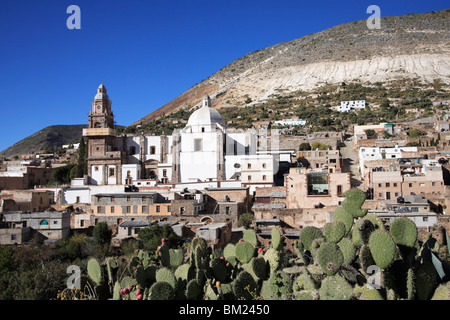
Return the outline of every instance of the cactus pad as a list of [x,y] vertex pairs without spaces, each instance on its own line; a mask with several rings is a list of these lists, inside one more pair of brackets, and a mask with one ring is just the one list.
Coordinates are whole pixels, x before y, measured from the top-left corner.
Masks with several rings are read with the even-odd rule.
[[332,276],[327,276],[322,282],[319,292],[320,300],[349,300],[352,298],[353,288],[343,277],[336,275]]
[[383,230],[375,230],[370,236],[369,240],[369,244],[370,252],[377,266],[383,269],[387,268],[391,264],[394,259],[396,252],[396,246],[394,240],[390,234]]
[[236,257],[240,262],[244,264],[249,262],[253,256],[255,251],[255,247],[249,242],[245,241],[241,241],[235,245],[235,249]]
[[416,241],[418,236],[418,231],[416,226],[414,222],[408,218],[402,217],[393,221],[390,228],[390,232],[393,237],[398,245],[403,245],[410,248],[414,247]]
[[174,297],[174,290],[172,286],[167,282],[163,281],[158,281],[160,282],[155,282],[151,287],[149,291],[148,299],[151,300],[172,300]]
[[346,227],[345,225],[342,221],[336,220],[335,221],[326,223],[323,229],[323,234],[325,235],[326,239],[328,242],[337,243],[343,238],[346,233]]
[[311,245],[314,239],[321,238],[323,238],[323,234],[322,234],[321,230],[316,227],[312,226],[306,226],[300,233],[300,240],[305,250],[311,251]]
[[344,260],[344,257],[337,244],[328,242],[326,242],[321,245],[317,251],[317,259],[319,264],[323,270],[327,275],[334,275],[340,268]]

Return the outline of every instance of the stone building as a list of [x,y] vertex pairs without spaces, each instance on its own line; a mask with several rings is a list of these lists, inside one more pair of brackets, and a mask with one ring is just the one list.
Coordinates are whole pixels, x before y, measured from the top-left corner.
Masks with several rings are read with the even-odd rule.
[[[61,239],[70,235],[70,214],[67,212],[40,212],[30,213],[20,211],[16,212],[3,213],[2,225],[6,227],[0,229],[1,240],[1,244],[19,244],[29,240],[36,232],[46,240],[52,241]],[[17,231],[21,229],[25,230]]]
[[309,169],[298,167],[294,167],[290,169],[289,174],[286,178],[286,188],[287,208],[310,208],[319,208],[340,205],[344,199],[344,193],[351,189],[350,173],[330,173],[327,171]]
[[106,221],[110,225],[114,224],[118,225],[125,221],[144,220],[162,218],[171,216],[171,202],[164,199],[157,193],[127,192],[122,193],[110,193],[104,194],[100,193],[92,196],[91,208],[95,226],[100,221]]
[[54,196],[54,192],[46,190],[45,191],[37,190],[4,190],[0,196],[0,212],[15,211],[30,211],[37,212],[44,211],[49,208],[53,202]]

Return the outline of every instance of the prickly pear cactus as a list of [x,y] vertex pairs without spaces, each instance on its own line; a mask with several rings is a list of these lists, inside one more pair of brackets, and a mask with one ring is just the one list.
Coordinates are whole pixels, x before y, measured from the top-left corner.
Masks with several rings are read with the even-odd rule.
[[342,207],[348,212],[355,218],[359,218],[364,217],[367,213],[368,209],[361,209],[361,207],[365,201],[366,197],[365,193],[364,192],[360,190],[355,188],[348,191],[344,194],[345,199],[342,203]]
[[375,230],[370,236],[369,240],[369,244],[370,252],[375,262],[381,269],[385,269],[391,264],[394,259],[396,252],[396,245],[390,234],[383,230]]
[[255,247],[249,242],[245,241],[241,241],[235,245],[235,250],[236,258],[243,264],[245,264],[249,262],[254,255],[255,251]]
[[318,238],[323,238],[324,236],[321,230],[316,227],[312,226],[308,226],[302,229],[300,233],[300,240],[305,250],[311,251],[311,245],[314,240]]
[[249,242],[255,247],[259,244],[258,243],[256,232],[252,229],[248,229],[244,231],[243,236],[243,240]]
[[414,222],[408,218],[402,217],[393,221],[390,227],[390,233],[393,237],[398,245],[402,245],[411,248],[415,245],[418,235],[418,231],[416,226]]
[[93,281],[98,285],[100,284],[103,278],[102,266],[100,264],[95,258],[92,258],[88,260],[87,267],[87,271],[90,278]]
[[325,237],[328,242],[337,243],[345,236],[346,232],[346,227],[345,225],[342,221],[336,220],[335,221],[326,223],[323,229],[323,233]]
[[342,265],[344,260],[344,257],[337,244],[333,243],[326,242],[321,245],[317,251],[317,260],[319,264],[323,270],[327,275],[333,275],[337,273]]
[[335,209],[335,211],[333,217],[333,221],[341,221],[345,226],[345,235],[347,235],[350,231],[351,230],[354,223],[354,217],[342,207]]
[[353,287],[342,277],[338,275],[329,276],[324,279],[319,290],[319,294],[320,300],[351,300],[353,292]]

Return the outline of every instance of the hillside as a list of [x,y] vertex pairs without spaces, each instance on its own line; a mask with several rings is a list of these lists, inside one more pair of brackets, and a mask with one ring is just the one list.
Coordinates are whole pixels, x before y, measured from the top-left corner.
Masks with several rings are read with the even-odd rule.
[[49,126],[22,140],[18,142],[6,149],[0,152],[0,158],[4,157],[9,158],[15,156],[15,155],[31,153],[37,150],[43,149],[46,147],[58,147],[65,144],[76,143],[80,141],[82,134],[82,129],[87,127],[84,125],[55,125],[53,126]]
[[411,15],[381,17],[381,29],[369,30],[366,25],[366,20],[345,23],[320,32],[282,43],[248,54],[223,68],[208,78],[185,92],[175,99],[143,118],[136,121],[133,125],[144,124],[181,109],[189,110],[198,105],[205,94],[209,94],[213,100],[213,107],[217,108],[246,105],[250,100],[252,104],[263,103],[279,92],[285,93],[303,91],[312,91],[323,86],[340,84],[344,82],[356,82],[362,84],[382,83],[386,85],[404,80],[413,80],[417,83],[431,84],[437,81],[447,86],[450,79],[450,50],[449,25],[450,9],[441,11]]

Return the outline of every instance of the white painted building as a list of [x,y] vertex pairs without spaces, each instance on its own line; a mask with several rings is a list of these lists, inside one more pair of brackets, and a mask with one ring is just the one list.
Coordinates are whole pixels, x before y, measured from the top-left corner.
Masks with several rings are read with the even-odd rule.
[[354,100],[350,101],[341,101],[341,102],[340,106],[337,107],[337,111],[342,112],[350,112],[354,110],[358,110],[365,109],[365,100]]
[[298,119],[282,119],[284,120],[279,120],[274,122],[275,125],[286,126],[302,126],[306,125],[306,120]]
[[364,163],[365,161],[387,159],[398,159],[403,158],[403,152],[417,152],[417,147],[401,147],[397,146],[395,147],[363,147],[359,148],[359,159],[360,171],[363,177],[365,174],[365,170]]

